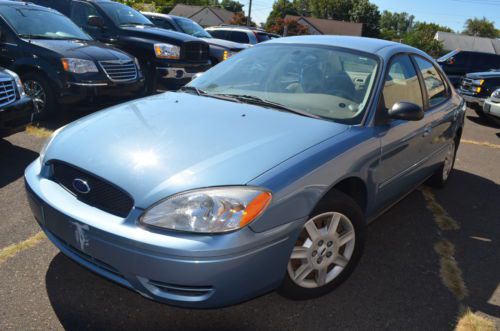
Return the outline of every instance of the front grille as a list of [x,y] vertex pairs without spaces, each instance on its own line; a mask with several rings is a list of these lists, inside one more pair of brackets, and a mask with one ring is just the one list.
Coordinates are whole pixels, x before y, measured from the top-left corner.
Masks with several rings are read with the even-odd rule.
[[187,61],[198,62],[204,61],[208,61],[209,57],[209,47],[207,43],[201,42],[185,42],[182,47],[182,58]]
[[111,60],[107,61],[100,61],[99,63],[105,73],[111,81],[117,82],[121,82],[135,80],[137,77],[137,68],[135,62],[130,60],[125,61],[119,60]]
[[7,105],[15,101],[16,99],[16,91],[15,82],[12,80],[1,80],[0,83],[0,107]]
[[[133,206],[133,200],[126,192],[114,185],[96,176],[59,161],[52,161],[52,173],[51,180],[55,181],[72,193],[80,200],[85,203],[120,217],[127,217]],[[86,182],[90,190],[86,193],[76,190],[74,183],[75,179],[80,179]]]

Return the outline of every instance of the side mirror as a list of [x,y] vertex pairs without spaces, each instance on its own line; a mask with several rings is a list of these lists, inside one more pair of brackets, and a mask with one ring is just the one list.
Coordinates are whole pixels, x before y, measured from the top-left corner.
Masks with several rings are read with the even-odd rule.
[[449,65],[453,65],[455,63],[455,59],[452,57],[448,59],[447,59],[446,63]]
[[88,17],[87,25],[92,27],[96,27],[102,29],[106,26],[105,25],[103,20],[101,17],[93,15],[92,15]]
[[403,102],[398,102],[394,104],[392,108],[388,112],[389,118],[394,119],[398,119],[410,121],[416,121],[421,120],[424,116],[424,111],[420,106],[410,102],[406,102],[402,101]]

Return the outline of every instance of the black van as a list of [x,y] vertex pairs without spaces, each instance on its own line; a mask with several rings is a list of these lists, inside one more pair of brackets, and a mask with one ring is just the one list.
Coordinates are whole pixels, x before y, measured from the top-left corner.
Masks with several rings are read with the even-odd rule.
[[158,89],[176,89],[190,81],[195,74],[206,70],[210,67],[209,52],[209,46],[204,41],[188,35],[155,27],[153,23],[143,15],[134,9],[123,4],[107,0],[31,0],[36,3],[59,10],[70,18],[80,27],[95,39],[122,49],[138,58],[150,91],[154,92]]
[[17,73],[21,76],[26,94],[32,97],[35,107],[35,118],[44,118],[60,105],[67,105],[97,103],[108,103],[134,97],[143,92],[144,84],[136,59],[124,52],[95,41],[80,29],[69,19],[57,11],[29,3],[0,0],[0,65]]
[[495,69],[500,69],[500,55],[489,53],[455,50],[443,56],[437,60],[455,87],[459,86],[462,79],[467,73],[483,72]]

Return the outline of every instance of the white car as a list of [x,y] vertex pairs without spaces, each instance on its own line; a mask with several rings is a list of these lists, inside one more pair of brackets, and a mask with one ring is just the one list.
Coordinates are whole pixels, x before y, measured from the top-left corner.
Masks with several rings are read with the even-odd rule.
[[483,110],[486,115],[494,121],[499,124],[500,124],[500,88],[494,91],[490,97],[485,102],[483,106]]

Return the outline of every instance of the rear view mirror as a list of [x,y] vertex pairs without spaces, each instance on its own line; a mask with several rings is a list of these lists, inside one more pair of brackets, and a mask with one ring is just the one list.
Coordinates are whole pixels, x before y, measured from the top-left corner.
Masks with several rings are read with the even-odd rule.
[[87,22],[88,26],[95,27],[103,29],[105,27],[103,19],[101,17],[93,15],[90,15]]
[[409,102],[396,102],[388,112],[389,117],[392,119],[398,119],[410,121],[416,121],[420,120],[424,117],[424,113],[422,109],[419,105]]

